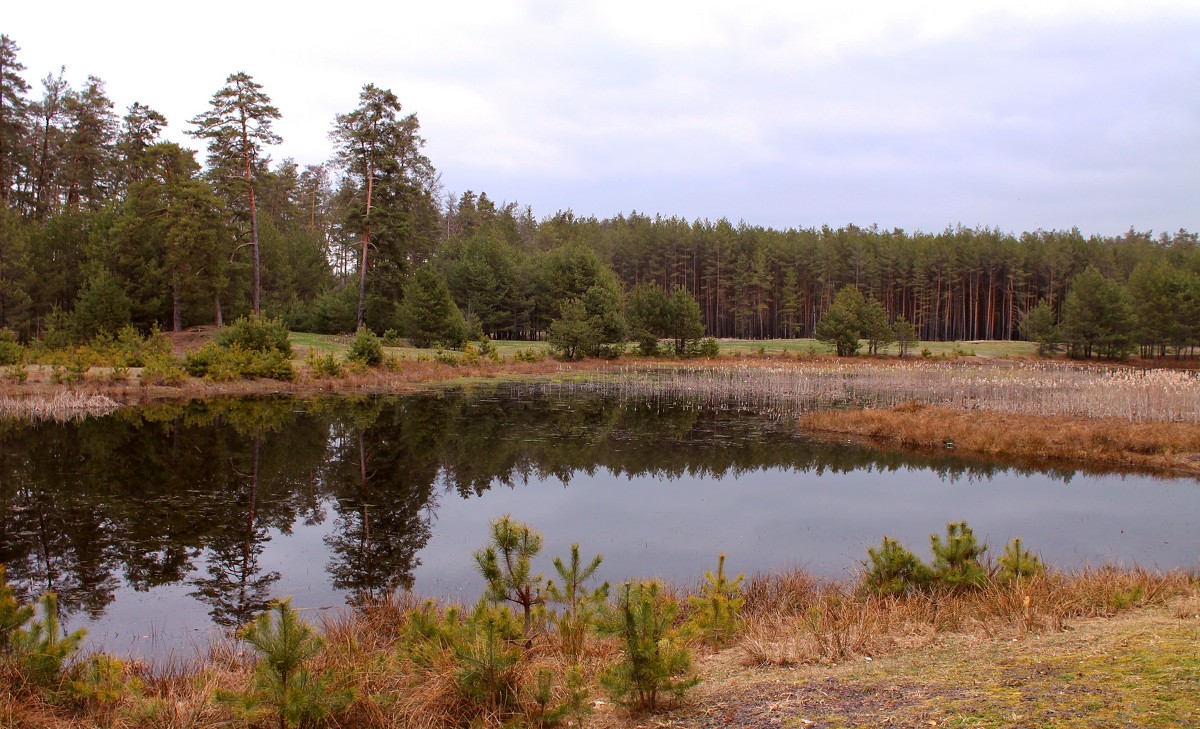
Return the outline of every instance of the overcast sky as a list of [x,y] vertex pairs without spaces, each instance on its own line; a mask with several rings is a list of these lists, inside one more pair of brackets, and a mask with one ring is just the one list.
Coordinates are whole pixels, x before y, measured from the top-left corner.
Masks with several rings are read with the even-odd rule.
[[992,226],[1008,231],[1079,227],[1085,234],[1200,227],[1200,1],[1090,0],[903,2],[658,2],[654,0],[331,3],[174,2],[69,2],[6,4],[0,29],[18,44],[32,96],[40,96],[40,79],[65,64],[67,78],[78,88],[90,73],[103,79],[120,113],[136,99],[167,115],[173,140],[197,147],[183,132],[231,72],[244,70],[260,82],[284,115],[277,128],[285,140],[271,155],[314,164],[330,157],[328,131],[335,114],[353,109],[365,82],[391,89],[420,120],[429,155],[449,192],[486,191],[492,198],[529,204],[539,218],[564,208],[599,218],[632,211],[785,227],[856,224],[936,231],[949,225]]

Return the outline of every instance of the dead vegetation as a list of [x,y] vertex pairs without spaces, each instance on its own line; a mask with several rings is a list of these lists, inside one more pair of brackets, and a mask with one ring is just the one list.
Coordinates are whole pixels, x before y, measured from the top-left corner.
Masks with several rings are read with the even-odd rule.
[[[1067,716],[1066,726],[1174,726],[1200,717],[1199,586],[1192,575],[1103,567],[1071,574],[1055,573],[960,593],[932,591],[887,598],[865,593],[854,584],[825,581],[799,571],[753,576],[742,585],[744,623],[729,648],[714,649],[695,642],[701,683],[690,700],[658,715],[635,714],[611,703],[597,684],[601,671],[621,656],[613,641],[592,636],[581,662],[590,710],[581,724],[599,729],[639,726],[714,727],[916,725],[985,726],[1041,726]],[[431,607],[404,593],[321,624],[325,647],[310,666],[313,673],[331,671],[338,691],[353,690],[354,700],[328,726],[437,728],[466,726],[495,727],[513,719],[513,705],[529,711],[538,674],[553,675],[555,700],[560,700],[570,663],[550,626],[544,622],[507,677],[518,692],[503,712],[464,691],[462,657],[446,645],[414,639],[413,623]],[[218,643],[201,660],[157,668],[128,664],[126,674],[145,682],[140,693],[125,692],[107,714],[6,680],[0,692],[0,722],[11,727],[113,726],[136,727],[259,726],[240,718],[216,697],[245,689],[252,677],[253,656],[243,644]],[[1106,720],[1090,725],[1082,721],[1098,698]],[[674,589],[675,598],[686,604],[684,590]],[[435,607],[442,617],[450,606]]]
[[907,403],[889,409],[825,410],[804,414],[798,421],[801,430],[823,437],[848,436],[869,441],[872,445],[918,451],[953,450],[960,453],[1031,463],[1055,461],[1106,468],[1131,469],[1180,474],[1200,474],[1200,427],[1193,423],[1165,422],[1134,422],[1113,418],[1086,419],[1016,413],[972,412]]

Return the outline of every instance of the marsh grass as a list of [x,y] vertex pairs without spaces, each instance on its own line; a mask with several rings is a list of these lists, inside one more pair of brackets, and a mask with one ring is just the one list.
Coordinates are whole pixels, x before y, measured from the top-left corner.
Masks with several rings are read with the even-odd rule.
[[767,358],[732,365],[680,366],[631,365],[597,376],[580,386],[614,396],[685,400],[708,407],[756,411],[786,417],[836,406],[887,408],[911,402],[957,410],[1089,418],[1113,418],[1131,422],[1200,422],[1200,376],[1190,371],[1091,366],[1060,363],[985,361],[863,361],[799,360],[784,365]]
[[915,403],[906,403],[889,409],[827,410],[804,414],[797,420],[801,430],[816,434],[832,434],[866,439],[875,445],[927,451],[948,449],[993,458],[1036,461],[1059,460],[1099,466],[1190,473],[1200,472],[1200,429],[1195,424],[1179,422],[1132,422],[1116,417],[1086,419],[997,412],[966,412],[945,407],[930,407]]
[[34,421],[47,421],[66,422],[81,419],[88,416],[107,415],[119,408],[121,404],[104,394],[90,392],[67,390],[56,392],[50,395],[18,398],[0,397],[0,416],[28,419]]

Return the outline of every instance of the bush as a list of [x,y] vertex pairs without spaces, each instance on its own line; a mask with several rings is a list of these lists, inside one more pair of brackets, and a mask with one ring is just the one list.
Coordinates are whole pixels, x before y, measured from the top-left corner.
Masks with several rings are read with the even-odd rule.
[[0,366],[24,364],[25,356],[24,348],[19,343],[16,333],[10,329],[4,328],[0,328]]
[[378,337],[368,327],[361,327],[351,340],[347,354],[347,360],[360,362],[370,367],[378,366],[383,360],[383,347]]
[[147,360],[143,368],[141,378],[142,383],[148,385],[161,385],[175,387],[181,386],[187,378],[187,374],[179,362],[169,355],[156,355]]
[[401,338],[399,332],[395,329],[387,329],[382,336],[382,342],[383,346],[392,347],[400,346],[401,342]]
[[979,560],[986,550],[986,546],[978,543],[972,531],[965,521],[947,523],[945,542],[936,535],[931,535],[931,547],[934,559],[932,565],[935,579],[941,584],[952,589],[977,588],[981,587],[986,583],[987,575]]
[[292,352],[287,325],[280,319],[271,319],[261,316],[241,317],[233,323],[221,329],[216,338],[216,344],[222,348],[238,347],[249,352],[278,352],[288,358],[292,357]]
[[652,710],[658,708],[663,693],[679,700],[700,681],[692,672],[692,654],[671,627],[678,612],[678,604],[662,592],[658,581],[625,582],[619,595],[615,614],[602,626],[605,631],[618,637],[623,651],[622,661],[602,672],[601,682],[617,702],[643,709]]
[[1021,538],[1015,538],[1009,542],[999,560],[999,568],[998,579],[1004,582],[1008,582],[1036,577],[1045,573],[1045,566],[1039,556],[1024,548]]
[[210,342],[186,357],[184,367],[189,374],[195,377],[204,377],[213,381],[230,381],[242,378],[265,378],[287,381],[295,380],[295,371],[288,355],[276,349],[263,351],[247,350],[238,345],[226,347]]
[[498,349],[495,344],[490,338],[485,337],[478,342],[478,347],[480,355],[487,358],[492,364],[498,364],[501,360]]
[[342,364],[334,353],[318,354],[315,350],[309,349],[307,357],[307,365],[312,376],[320,378],[325,377],[337,378],[342,376],[343,372]]
[[699,632],[705,641],[717,646],[727,643],[741,624],[741,617],[740,613],[744,598],[741,594],[741,585],[744,575],[740,573],[733,580],[729,580],[724,572],[725,554],[720,554],[716,574],[710,571],[705,573],[705,582],[701,587],[700,595],[689,597],[689,603],[693,610],[690,622]]
[[711,358],[719,357],[720,352],[720,347],[718,341],[712,337],[706,337],[701,339],[695,353],[700,357]]
[[29,376],[27,368],[22,364],[12,364],[3,368],[0,378],[19,384],[25,383]]
[[868,547],[868,561],[862,563],[866,570],[863,577],[863,585],[868,591],[883,595],[903,595],[926,586],[932,577],[929,569],[917,556],[894,539],[885,536],[878,551]]
[[513,354],[513,362],[522,362],[531,363],[540,362],[545,359],[545,354],[541,352],[537,351],[532,348],[524,348]]

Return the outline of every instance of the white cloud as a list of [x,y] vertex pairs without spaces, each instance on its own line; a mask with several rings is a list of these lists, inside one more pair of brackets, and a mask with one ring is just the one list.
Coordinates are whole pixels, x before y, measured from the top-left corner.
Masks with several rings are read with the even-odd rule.
[[811,224],[853,222],[938,228],[951,221],[1019,227],[1050,227],[1049,218],[1108,233],[1128,227],[1198,227],[1192,202],[1200,193],[1194,169],[1200,155],[1199,6],[1194,0],[989,2],[714,2],[503,0],[490,2],[370,3],[315,12],[222,0],[195,7],[184,21],[167,17],[159,3],[59,3],[53,23],[29,4],[5,9],[6,31],[18,42],[30,82],[62,64],[77,85],[88,72],[101,76],[121,108],[137,99],[167,113],[176,139],[230,72],[244,69],[262,83],[285,115],[278,127],[286,142],[275,154],[318,163],[330,153],[327,133],[335,113],[353,109],[362,83],[391,87],[420,118],[430,154],[449,189],[486,189],[493,197],[531,203],[540,215],[563,207],[604,216],[629,208],[781,225],[797,219],[795,198],[802,197]]

